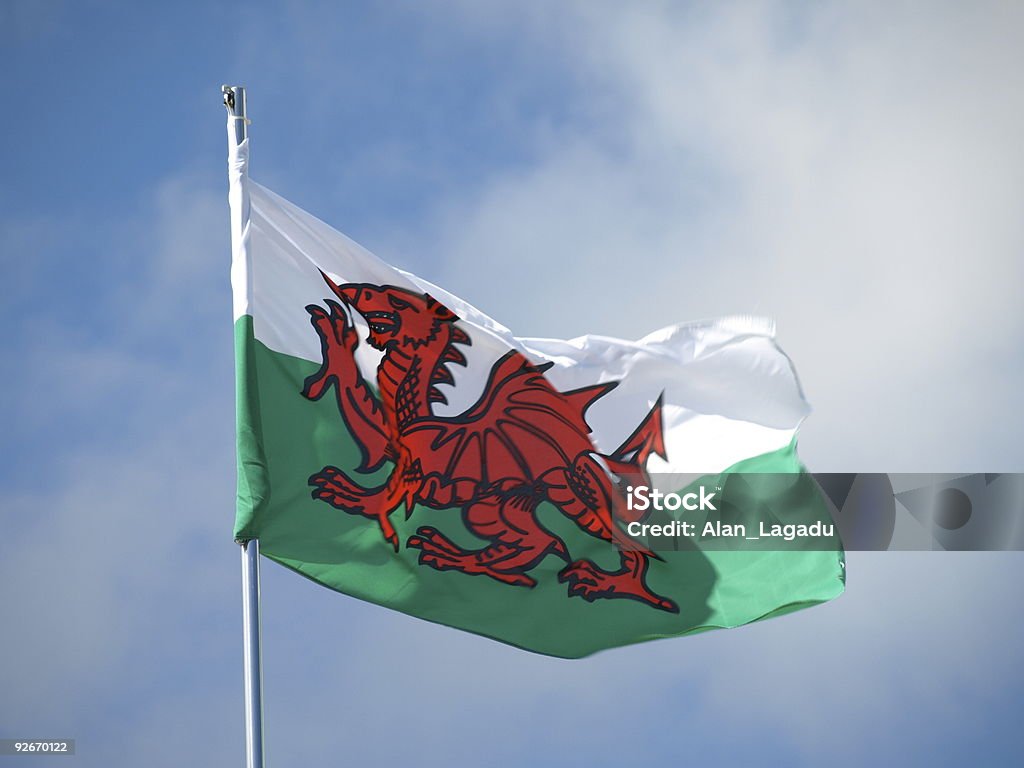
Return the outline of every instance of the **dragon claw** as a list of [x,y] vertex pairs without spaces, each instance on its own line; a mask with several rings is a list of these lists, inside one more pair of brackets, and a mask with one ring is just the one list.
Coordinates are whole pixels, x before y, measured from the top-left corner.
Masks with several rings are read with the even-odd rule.
[[411,536],[407,541],[407,547],[419,549],[426,553],[432,553],[444,556],[460,556],[466,554],[435,529],[431,527],[424,526],[419,528],[416,535]]
[[330,316],[324,313],[324,317],[330,324],[335,341],[347,348],[350,352],[354,352],[358,344],[358,334],[354,326],[349,321],[348,315],[344,308],[336,301],[329,299],[325,301],[330,310]]
[[573,563],[563,569],[558,575],[559,582],[564,583],[568,582],[570,594],[580,594],[584,597],[582,586],[589,586],[597,587],[599,583],[599,572],[589,561],[581,560]]
[[455,569],[456,565],[452,557],[424,552],[419,557],[419,564],[428,565],[437,570],[448,570]]
[[502,569],[484,561],[482,553],[461,549],[434,528],[421,526],[416,533],[407,540],[407,547],[421,550],[418,562],[440,571],[454,570],[473,575],[486,575],[500,582],[516,586],[532,587],[537,583],[533,578],[516,570]]
[[353,355],[359,343],[358,334],[354,326],[349,322],[348,315],[338,302],[331,300],[326,300],[329,311],[316,304],[307,305],[305,309],[310,316],[310,321],[320,339],[323,353],[323,364],[318,372],[306,379],[302,394],[309,399],[315,400],[320,398],[332,383],[341,387],[342,383],[355,381],[358,371]]
[[677,604],[654,593],[641,581],[631,578],[627,572],[605,572],[590,561],[580,559],[563,569],[558,576],[558,580],[563,583],[568,582],[568,595],[580,597],[590,603],[599,598],[629,598],[643,602],[661,610],[672,613],[680,612]]
[[356,485],[342,472],[336,468],[329,466],[309,478],[308,484],[315,487],[310,494],[313,498],[325,501],[337,508],[353,514],[362,514],[365,509],[366,492]]

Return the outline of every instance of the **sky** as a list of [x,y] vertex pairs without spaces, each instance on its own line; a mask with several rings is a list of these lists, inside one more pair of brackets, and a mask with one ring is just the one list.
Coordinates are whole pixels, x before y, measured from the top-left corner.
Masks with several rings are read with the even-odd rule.
[[[0,161],[0,318],[6,330],[0,420],[0,738],[77,738],[78,754],[60,764],[98,766],[242,764],[240,558],[231,538],[234,492],[232,343],[223,82],[248,87],[253,177],[389,260],[471,301],[521,336],[572,337],[586,332],[633,338],[673,322],[742,312],[772,316],[814,410],[801,432],[800,454],[812,471],[1024,472],[1019,436],[1024,430],[1024,314],[1019,297],[1024,275],[1024,6],[1010,2],[755,3],[527,2],[118,3],[0,0],[0,98],[5,106]],[[604,652],[583,661],[550,660],[325,591],[269,562],[263,568],[266,745],[270,765],[488,765],[789,764],[1011,765],[1019,761],[1024,678],[1019,553],[849,553],[847,593],[828,605],[748,627]]]

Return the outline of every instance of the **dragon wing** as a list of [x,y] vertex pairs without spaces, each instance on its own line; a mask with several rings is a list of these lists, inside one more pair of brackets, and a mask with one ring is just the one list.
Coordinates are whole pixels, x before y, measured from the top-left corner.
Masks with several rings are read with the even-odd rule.
[[437,474],[448,481],[469,480],[486,484],[509,479],[532,481],[551,469],[571,466],[574,459],[582,453],[596,450],[589,437],[590,431],[584,414],[591,404],[616,386],[617,382],[599,384],[563,393],[556,390],[543,374],[552,364],[534,365],[518,352],[511,350],[493,365],[485,390],[478,401],[462,415],[450,418],[433,417],[417,420],[402,431],[399,441],[421,465],[424,475]]

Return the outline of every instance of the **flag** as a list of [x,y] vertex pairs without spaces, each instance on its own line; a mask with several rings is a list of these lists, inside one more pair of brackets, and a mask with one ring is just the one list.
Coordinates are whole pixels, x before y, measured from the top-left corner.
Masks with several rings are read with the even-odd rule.
[[[789,359],[777,348],[771,323],[747,316],[675,325],[633,342],[591,335],[569,340],[519,338],[472,305],[417,276],[390,266],[331,227],[248,178],[248,139],[229,155],[237,393],[238,498],[234,534],[237,541],[258,538],[263,555],[331,589],[424,619],[487,636],[528,650],[561,657],[579,657],[613,646],[740,625],[829,600],[844,589],[844,562],[838,538],[826,535],[824,545],[792,552],[773,546],[750,551],[689,544],[659,548],[637,526],[652,519],[628,508],[627,493],[657,477],[713,478],[699,496],[699,522],[714,531],[737,529],[727,499],[754,500],[776,520],[793,520],[825,508],[820,494],[795,455],[796,432],[808,409]],[[782,489],[749,478],[789,477]],[[747,481],[723,483],[746,472]]]

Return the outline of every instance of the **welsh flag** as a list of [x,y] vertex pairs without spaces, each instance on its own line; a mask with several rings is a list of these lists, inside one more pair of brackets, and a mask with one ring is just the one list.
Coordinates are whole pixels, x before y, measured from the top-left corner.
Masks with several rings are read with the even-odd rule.
[[796,429],[809,411],[790,361],[775,345],[771,324],[754,318],[732,318],[671,326],[635,342],[590,335],[567,341],[519,337],[465,301],[414,275],[388,265],[328,225],[248,179],[248,139],[229,155],[237,389],[238,498],[234,535],[239,542],[258,538],[264,556],[338,592],[544,654],[577,658],[605,648],[747,623],[832,599],[844,589],[844,562],[838,538],[812,549],[721,549],[697,545],[659,550],[628,530],[648,518],[623,504],[627,488],[666,475],[711,476],[721,492],[723,477],[772,475],[791,478],[782,490],[747,482],[744,498],[768,502],[777,521],[822,515],[825,503],[795,455]]

